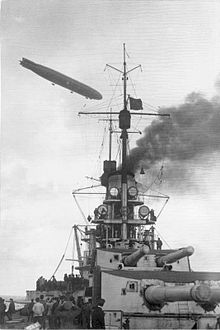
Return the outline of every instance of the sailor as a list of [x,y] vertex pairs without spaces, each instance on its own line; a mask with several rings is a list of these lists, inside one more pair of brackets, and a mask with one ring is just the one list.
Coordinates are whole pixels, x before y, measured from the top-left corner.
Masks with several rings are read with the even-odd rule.
[[36,282],[36,290],[39,291],[40,291],[40,279],[42,278],[39,278]]
[[219,315],[216,319],[216,322],[215,329],[220,329],[220,317]]
[[105,324],[104,313],[102,309],[103,305],[104,305],[105,301],[104,299],[99,299],[97,302],[96,306],[93,308],[92,315],[92,328],[95,329],[105,329]]
[[54,297],[53,300],[54,301],[53,305],[51,309],[51,320],[52,328],[56,328],[55,329],[59,328],[60,324],[60,319],[58,315],[59,307],[59,303],[60,301],[58,297]]
[[42,275],[41,277],[40,275],[40,277],[37,281],[37,290],[42,291],[44,290],[45,280]]
[[143,236],[143,240],[145,245],[147,245],[150,249],[151,247],[151,237],[149,233],[149,230],[145,230]]
[[154,213],[154,211],[152,208],[149,213],[150,217],[150,221],[156,222],[154,221],[156,221],[156,217]]
[[1,296],[0,298],[0,326],[3,325],[4,325],[5,321],[5,314],[6,306],[4,302],[4,300]]
[[101,225],[100,224],[96,226],[96,237],[100,237],[101,235]]
[[46,302],[47,306],[47,315],[46,315],[48,320],[49,326],[50,329],[54,328],[52,313],[52,309],[53,305],[55,302],[54,298],[48,298]]
[[7,316],[9,320],[12,320],[12,314],[15,313],[15,304],[12,298],[10,298],[10,301],[8,309],[6,313]]
[[71,301],[65,296],[64,295],[62,305],[60,307],[61,312],[62,310],[65,311],[70,311],[72,309],[73,305]]
[[73,291],[74,285],[74,274],[69,274],[67,280],[67,291]]
[[43,306],[44,307],[44,311],[42,317],[42,328],[45,329],[46,319],[47,311],[48,307],[45,300],[44,299],[44,295],[42,295],[44,294],[40,295],[40,302]]
[[68,289],[68,276],[66,272],[64,275],[64,283],[65,289]]
[[51,280],[52,284],[52,289],[55,290],[57,289],[57,281],[54,275],[53,275]]
[[33,313],[34,323],[39,322],[42,327],[43,324],[43,319],[44,307],[42,303],[41,304],[40,300],[38,296],[35,301],[36,301],[33,307]]
[[122,325],[123,329],[129,329],[130,327],[129,320],[130,319],[126,318]]
[[157,250],[161,250],[163,243],[159,237],[158,238],[156,242],[157,248]]
[[82,318],[82,325],[83,329],[90,329],[90,322],[91,308],[91,304],[89,302],[85,302],[82,306],[81,308]]
[[28,321],[33,322],[33,313],[34,299],[31,299],[31,301],[28,305]]
[[98,219],[99,217],[98,208],[95,208],[94,213],[95,219]]

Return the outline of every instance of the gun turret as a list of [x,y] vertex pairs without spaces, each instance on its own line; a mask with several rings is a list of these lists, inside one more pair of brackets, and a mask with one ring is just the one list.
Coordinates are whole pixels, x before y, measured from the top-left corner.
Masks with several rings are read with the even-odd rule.
[[139,249],[123,259],[123,262],[125,266],[136,266],[136,265],[140,258],[149,253],[150,250],[148,246],[145,245],[143,246]]
[[152,309],[158,309],[162,308],[164,304],[168,302],[185,301],[194,301],[201,305],[204,309],[208,306],[213,306],[214,310],[216,303],[220,302],[220,290],[217,288],[211,288],[205,284],[199,284],[201,285],[187,286],[173,286],[175,287],[167,286],[158,286],[152,285],[145,289],[144,296],[145,302],[148,307]]
[[194,252],[194,248],[192,246],[188,246],[190,247],[182,248],[174,252],[172,252],[164,256],[160,257],[156,260],[157,264],[158,267],[162,267],[166,264],[169,264],[174,262],[178,260],[187,256],[191,256]]

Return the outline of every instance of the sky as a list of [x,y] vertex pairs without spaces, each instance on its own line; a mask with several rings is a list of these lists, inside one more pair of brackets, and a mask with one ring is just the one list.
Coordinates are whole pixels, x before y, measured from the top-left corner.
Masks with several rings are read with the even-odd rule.
[[[72,197],[72,190],[94,184],[86,176],[97,178],[102,174],[102,162],[107,156],[106,122],[95,116],[78,116],[79,111],[104,111],[111,104],[121,110],[120,89],[112,104],[112,96],[119,78],[118,72],[105,67],[107,63],[121,69],[123,43],[126,43],[126,57],[129,69],[141,64],[142,70],[138,69],[129,74],[128,90],[130,94],[143,100],[146,111],[158,109],[177,111],[187,101],[187,96],[193,93],[210,104],[219,104],[220,84],[220,1],[214,1],[173,1],[120,1],[20,0],[2,0],[1,5],[2,37],[1,58],[1,154],[1,188],[0,295],[25,295],[25,290],[35,289],[35,281],[42,275],[48,279],[52,275],[64,251],[72,225],[85,223]],[[158,162],[157,169],[164,164],[164,175],[162,184],[156,188],[171,197],[158,221],[157,229],[165,245],[175,248],[191,245],[196,249],[191,259],[193,270],[220,271],[219,253],[220,211],[219,201],[220,195],[220,156],[218,146],[183,161],[168,159]],[[22,57],[57,70],[98,90],[104,96],[101,101],[89,100],[77,94],[73,94],[59,86],[55,86],[20,65]],[[133,125],[142,131],[152,123],[151,118],[134,118]],[[65,260],[57,274],[57,279],[62,278],[63,272],[70,272],[70,263]],[[203,125],[199,125],[208,137],[211,133],[211,127],[204,120]],[[84,198],[82,202],[87,211],[95,203]],[[132,149],[139,136],[134,133],[131,143]],[[149,169],[148,185],[153,176],[155,169]],[[220,126],[216,119],[216,132]]]

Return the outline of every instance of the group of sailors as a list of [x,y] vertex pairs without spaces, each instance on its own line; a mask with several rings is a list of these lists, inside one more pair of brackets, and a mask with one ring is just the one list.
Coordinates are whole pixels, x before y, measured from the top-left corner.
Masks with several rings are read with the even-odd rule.
[[149,230],[145,230],[143,236],[143,240],[144,244],[148,245],[150,249],[154,249],[155,247],[155,242],[156,244],[156,248],[157,250],[161,250],[162,248],[163,243],[161,239],[160,238],[159,236],[157,239],[154,239],[154,234],[153,236]]
[[[161,250],[163,244],[162,240],[158,237],[157,239],[155,238],[154,233],[152,229],[153,227],[149,230],[145,230],[141,232],[137,232],[137,228],[133,225],[129,225],[128,228],[128,237],[130,237],[129,246],[130,248],[134,246],[136,242],[140,243],[141,242],[149,246],[150,249],[154,249]],[[116,242],[118,242],[122,241],[121,234],[121,226],[117,224],[111,227],[112,226],[107,226],[102,224],[98,224],[96,227],[96,232],[95,230],[96,238],[97,242],[99,242],[102,248],[107,248],[106,244],[111,244],[113,248],[114,247],[115,247]],[[113,241],[110,239],[114,238],[118,240]],[[153,212],[152,218],[153,216],[155,217]],[[104,238],[108,237],[108,240]]]
[[[9,301],[8,310],[6,304],[5,305],[5,301],[1,296],[0,298],[0,326],[4,325],[5,321],[5,316],[7,316],[8,320],[12,321],[12,316],[15,312],[15,304],[12,298],[10,298],[10,303]],[[7,312],[6,310],[7,308]]]
[[65,274],[64,276],[64,280],[62,281],[57,281],[54,275],[50,280],[47,280],[42,276],[38,279],[36,283],[36,287],[37,291],[43,292],[44,291],[71,291],[79,289],[84,285],[83,280],[79,275],[69,274],[70,275]]
[[89,299],[86,303],[79,299],[76,304],[73,296],[68,297],[66,296],[52,297],[45,300],[43,294],[41,296],[32,301],[27,305],[27,309],[28,321],[34,323],[39,322],[42,329],[63,329],[67,324],[69,329],[78,327],[76,328],[91,329],[89,328],[98,329],[105,329],[104,313],[102,307],[104,304],[104,299],[99,299],[93,307],[91,299]]

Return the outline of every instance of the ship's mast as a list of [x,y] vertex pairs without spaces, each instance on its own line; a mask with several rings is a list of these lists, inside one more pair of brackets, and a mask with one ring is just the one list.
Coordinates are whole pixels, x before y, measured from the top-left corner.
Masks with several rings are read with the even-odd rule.
[[125,240],[127,239],[127,166],[126,162],[127,154],[127,143],[128,135],[127,131],[130,127],[130,113],[127,109],[127,97],[126,93],[127,83],[127,72],[126,68],[125,49],[125,44],[123,44],[123,69],[124,67],[123,73],[124,95],[124,99],[123,110],[120,111],[119,118],[119,126],[122,130],[121,138],[122,140],[122,194],[122,239]]
[[126,95],[126,91],[127,83],[126,85],[127,78],[126,65],[125,50],[125,44],[123,44],[123,66],[124,70],[123,73],[124,89],[124,109],[127,110],[127,104]]
[[109,161],[111,161],[112,153],[112,132],[113,134],[112,125],[112,113],[111,115],[112,109],[110,109],[110,113],[109,128]]
[[[140,64],[127,71],[126,54],[125,44],[123,44],[123,71],[111,65],[106,64],[106,66],[119,72],[122,74],[123,84],[123,109],[119,112],[113,112],[111,108],[109,112],[102,112],[98,111],[92,112],[79,112],[79,114],[91,114],[106,115],[110,115],[110,120],[109,149],[109,162],[111,162],[112,138],[112,132],[113,134],[112,125],[112,115],[119,115],[119,127],[121,130],[122,148],[121,171],[121,212],[122,216],[121,232],[121,237],[123,241],[128,240],[128,195],[128,176],[127,155],[127,151],[128,131],[127,131],[130,127],[131,118],[131,114],[127,107],[127,84],[128,74],[138,68],[142,68]],[[169,116],[168,114],[148,113],[143,113],[142,111],[141,115],[158,116]],[[132,115],[140,115],[140,113],[132,112]],[[102,184],[107,187],[107,183]],[[108,236],[108,230],[106,236]],[[110,223],[113,224],[113,222]],[[107,237],[106,240],[107,243]]]

